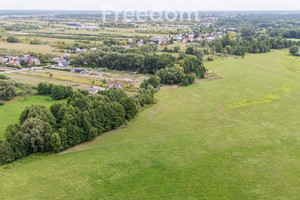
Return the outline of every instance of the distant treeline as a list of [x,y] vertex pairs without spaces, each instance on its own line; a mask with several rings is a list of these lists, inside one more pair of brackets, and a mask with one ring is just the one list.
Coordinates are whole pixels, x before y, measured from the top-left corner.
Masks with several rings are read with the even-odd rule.
[[21,23],[23,24],[16,23],[18,24],[12,24],[2,25],[3,28],[7,31],[15,31],[30,30],[35,30],[39,29],[39,26],[35,24],[25,23]]
[[286,38],[293,38],[300,39],[300,30],[289,30],[291,31],[287,31],[283,33],[283,37]]
[[187,79],[189,80],[189,84],[193,83],[194,77],[204,78],[206,71],[205,67],[203,66],[202,61],[195,56],[187,55],[183,55],[177,58],[169,54],[164,54],[160,55],[154,54],[149,54],[138,52],[138,50],[134,53],[107,52],[105,51],[100,50],[96,51],[92,51],[84,52],[78,55],[72,59],[72,63],[84,66],[84,65],[93,67],[106,68],[114,70],[125,71],[132,71],[145,74],[157,74],[161,79],[163,84],[171,84],[175,83],[182,84]]
[[245,36],[242,38],[238,38],[235,34],[231,33],[225,36],[221,39],[218,39],[211,42],[210,45],[213,49],[214,50],[219,53],[226,53],[235,55],[244,56],[246,52],[247,53],[263,53],[270,52],[271,49],[279,49],[288,48],[296,44],[296,42],[290,40],[284,39],[280,37],[272,38],[265,36],[256,37],[250,36]]

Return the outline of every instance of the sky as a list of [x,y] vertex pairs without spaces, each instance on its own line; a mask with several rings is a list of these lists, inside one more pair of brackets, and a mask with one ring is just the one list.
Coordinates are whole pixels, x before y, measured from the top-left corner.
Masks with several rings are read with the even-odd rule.
[[161,10],[159,9],[168,10],[237,10],[300,10],[300,4],[299,0],[191,0],[187,1],[181,0],[0,0],[0,10],[10,9],[11,10],[101,10],[105,7],[113,9],[122,10]]

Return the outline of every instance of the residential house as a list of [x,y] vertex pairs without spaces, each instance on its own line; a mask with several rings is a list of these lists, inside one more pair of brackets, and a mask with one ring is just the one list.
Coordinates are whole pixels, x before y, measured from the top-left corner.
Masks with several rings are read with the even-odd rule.
[[70,54],[66,53],[62,54],[61,53],[60,58],[61,60],[66,58],[70,58],[71,57]]
[[141,40],[136,43],[138,47],[139,47],[143,46],[144,42],[143,44],[143,40]]
[[125,49],[129,49],[132,48],[128,45],[125,45],[124,47]]
[[28,55],[24,55],[17,60],[22,61],[24,61],[28,63],[28,65],[32,66],[36,66],[41,64],[40,60],[37,58],[33,56]]
[[199,36],[195,39],[198,41],[202,41],[203,40],[202,36]]
[[204,38],[209,41],[211,41],[218,38],[217,36],[211,36]]
[[67,60],[63,59],[64,60],[60,60],[59,64],[58,62],[58,67],[66,67],[70,65],[70,64]]
[[174,40],[181,41],[183,39],[181,35],[176,35],[174,38]]
[[9,61],[5,63],[5,65],[16,66],[20,66],[20,61],[16,60],[9,60]]
[[88,50],[86,49],[84,49],[76,48],[75,53],[78,53],[76,54],[83,52]]
[[29,60],[27,61],[30,66],[36,66],[41,65],[41,63],[38,58],[31,56],[27,59]]
[[56,58],[52,58],[51,61],[59,63],[61,61],[60,57],[54,57]]
[[99,91],[105,91],[106,88],[101,87],[97,86],[93,86],[92,88],[97,89]]
[[106,89],[107,90],[112,89],[110,88],[115,88],[122,89],[122,86],[119,84],[114,83],[110,83]]
[[82,89],[89,92],[89,94],[97,94],[99,90],[95,88],[92,88],[86,87]]
[[194,38],[185,38],[181,41],[184,42],[186,43],[187,42],[193,42],[194,40]]
[[0,59],[0,63],[4,64],[4,63],[8,62],[8,58],[5,58],[1,57]]

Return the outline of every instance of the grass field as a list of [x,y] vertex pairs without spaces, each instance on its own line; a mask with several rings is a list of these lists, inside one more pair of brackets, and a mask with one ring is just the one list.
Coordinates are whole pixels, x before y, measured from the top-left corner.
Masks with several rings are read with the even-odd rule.
[[294,38],[287,38],[287,40],[289,40],[296,41],[296,42],[300,41],[300,39]]
[[41,104],[47,106],[45,107],[50,107],[55,101],[51,99],[53,98],[46,96],[28,96],[26,100],[22,97],[16,99],[11,102],[6,104],[6,105],[0,107],[0,140],[4,138],[6,127],[9,124],[13,124],[18,122],[19,118],[20,115],[25,108],[26,107],[35,104]]
[[43,29],[45,30],[40,30],[26,31],[24,32],[35,33],[50,33],[54,34],[56,33],[66,35],[72,35],[76,34],[83,35],[105,36],[109,35],[114,36],[122,36],[126,37],[141,36],[146,36],[144,37],[151,36],[169,36],[169,34],[165,34],[147,33],[140,33],[132,31],[129,31],[125,29],[125,31],[122,29],[117,29],[113,32],[114,31],[100,30],[96,31],[86,30],[67,30],[61,31],[50,29]]
[[[297,63],[295,57],[289,56],[287,51],[273,51],[266,54],[248,55],[243,59],[226,58],[206,63],[208,69],[222,75],[222,79],[203,82],[179,89],[162,88],[157,95],[159,102],[152,107],[142,112],[125,128],[121,128],[102,135],[90,142],[78,146],[56,155],[44,154],[37,154],[13,163],[0,169],[0,199],[300,199],[300,142],[299,123],[300,74],[289,69],[290,63]],[[277,96],[269,101],[263,101],[271,95]],[[238,103],[242,106],[229,106]],[[263,100],[247,102],[254,99]]]
[[[38,76],[34,74],[32,73],[34,72],[22,72],[24,73],[19,72],[17,73],[6,74],[11,78],[11,79],[17,82],[34,85],[36,86],[41,82],[47,82],[60,85],[71,86],[75,84],[79,84],[76,82],[73,82],[64,80],[60,80],[53,78],[49,77],[49,75],[49,74],[47,75],[48,77],[44,76]],[[89,86],[84,84],[80,84],[79,83],[80,87],[87,87]]]
[[30,51],[35,53],[39,53],[55,55],[60,55],[61,53],[59,52],[54,48],[49,45],[33,45],[26,43],[9,43],[0,41],[0,47],[1,49],[5,49],[9,51],[13,51],[12,50],[19,52],[27,53]]

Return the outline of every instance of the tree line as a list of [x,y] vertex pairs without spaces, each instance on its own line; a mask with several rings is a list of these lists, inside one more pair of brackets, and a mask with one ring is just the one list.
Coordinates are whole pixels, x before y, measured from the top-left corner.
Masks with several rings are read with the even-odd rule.
[[45,82],[42,82],[38,84],[37,90],[39,95],[46,95],[50,96],[55,100],[59,100],[67,98],[73,96],[74,92],[72,88],[72,87],[69,86],[57,85]]
[[215,40],[208,44],[212,47],[212,49],[218,53],[225,53],[234,55],[243,56],[247,53],[263,53],[270,52],[271,49],[278,49],[289,48],[293,46],[296,42],[289,40],[281,38],[282,37],[271,38],[267,36],[254,37],[250,36],[240,37],[236,37],[236,35],[232,33],[227,34],[227,35],[220,39]]
[[204,78],[206,70],[201,60],[202,57],[198,57],[193,55],[182,55],[177,58],[169,54],[163,54],[159,55],[154,53],[155,54],[143,53],[131,53],[109,52],[100,50],[94,51],[84,52],[80,54],[73,58],[71,62],[74,64],[83,65],[102,68],[106,68],[114,70],[125,71],[132,71],[145,74],[155,74],[160,77],[162,84],[177,84],[188,85],[193,83],[196,77],[200,78]]
[[[63,150],[94,138],[102,133],[115,129],[135,117],[138,113],[138,109],[146,105],[154,104],[156,102],[154,94],[159,88],[160,84],[160,79],[154,76],[143,82],[140,90],[130,98],[123,90],[115,88],[100,93],[95,95],[85,95],[79,91],[68,92],[69,97],[67,103],[55,103],[48,109],[42,105],[34,105],[25,108],[19,119],[19,123],[13,125],[9,125],[6,130],[5,136],[5,140],[0,141],[0,163],[5,164],[37,152],[59,152]],[[70,88],[63,86],[57,86],[46,83],[40,83],[38,87],[39,94],[52,95],[56,88],[64,88],[66,91]]]

